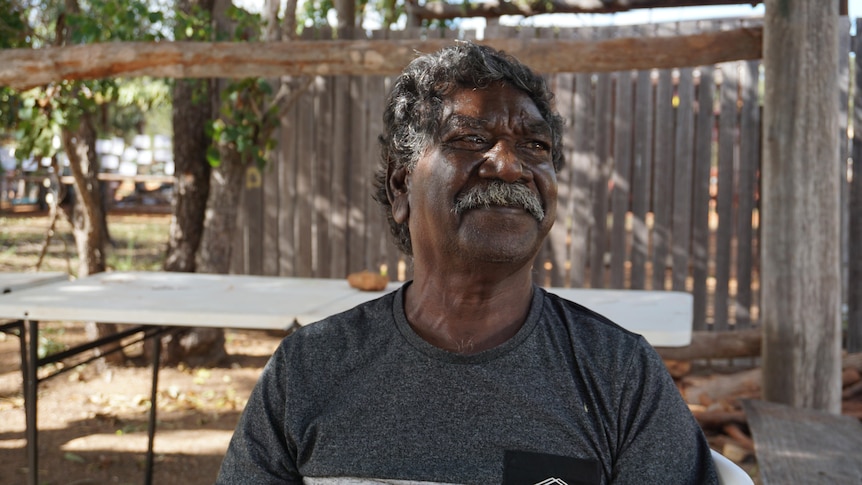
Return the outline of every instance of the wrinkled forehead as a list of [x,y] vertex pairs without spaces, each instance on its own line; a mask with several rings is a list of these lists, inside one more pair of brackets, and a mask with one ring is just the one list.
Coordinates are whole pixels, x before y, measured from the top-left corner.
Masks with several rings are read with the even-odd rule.
[[525,92],[506,83],[496,83],[490,86],[482,88],[473,88],[463,87],[451,91],[442,101],[438,131],[443,132],[455,129],[473,129],[477,130],[488,129],[499,125],[544,136],[551,136],[551,128],[530,96]]

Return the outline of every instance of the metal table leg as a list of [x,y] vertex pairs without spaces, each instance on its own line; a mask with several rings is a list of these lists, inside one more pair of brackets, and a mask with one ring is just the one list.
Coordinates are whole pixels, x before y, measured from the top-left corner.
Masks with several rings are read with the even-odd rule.
[[[25,398],[26,431],[28,466],[28,485],[38,485],[38,445],[37,440],[38,436],[37,423],[37,392],[38,380],[37,376],[38,364],[38,322],[27,319],[25,323],[29,331],[28,346],[29,344],[29,355],[26,365],[26,377],[24,385]],[[22,341],[25,336],[22,334]],[[22,355],[22,359],[26,356]]]
[[28,383],[28,359],[26,327],[25,326],[24,321],[19,321],[15,323],[18,331],[22,377],[22,392],[25,397],[27,395]]
[[156,424],[157,404],[158,377],[160,365],[161,341],[161,336],[157,334],[154,338],[153,363],[152,379],[151,398],[151,405],[149,414],[148,435],[148,446],[146,458],[145,481],[145,485],[152,485],[152,480],[154,456],[154,440]]
[[[23,388],[25,402],[24,406],[25,410],[28,470],[27,485],[38,485],[38,431],[37,424],[38,370],[40,366],[56,362],[110,342],[117,341],[134,333],[143,332],[142,341],[148,338],[154,338],[156,344],[153,357],[153,373],[151,395],[151,407],[149,415],[148,444],[145,483],[151,485],[154,456],[153,448],[156,425],[156,406],[161,345],[161,335],[170,329],[165,326],[150,331],[141,326],[131,328],[113,335],[92,341],[42,359],[38,358],[38,322],[26,319],[18,323],[20,329],[22,372],[24,376]],[[43,378],[45,379],[56,376],[72,368],[66,367]],[[85,363],[99,358],[95,356],[80,363]],[[15,327],[13,324],[6,324],[3,329]]]

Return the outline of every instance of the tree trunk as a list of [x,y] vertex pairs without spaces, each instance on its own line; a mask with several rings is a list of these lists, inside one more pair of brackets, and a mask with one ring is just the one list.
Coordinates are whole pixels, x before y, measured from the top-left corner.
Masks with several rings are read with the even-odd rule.
[[838,129],[838,3],[813,0],[767,0],[764,30],[764,60],[766,84],[763,121],[762,226],[762,265],[761,274],[763,342],[763,396],[765,400],[838,413],[841,405],[840,367],[841,351],[841,299],[839,171],[840,164],[836,136]]
[[[229,272],[232,246],[232,236],[235,231],[237,214],[246,166],[238,151],[229,144],[219,144],[219,165],[213,168],[210,183],[210,190],[204,222],[204,232],[196,263],[199,272],[225,274]],[[220,35],[228,34],[232,31],[233,23],[227,14],[232,0],[214,0],[212,17],[216,33]],[[227,82],[219,79],[214,96],[218,107],[221,103],[221,93]]]
[[[104,272],[106,268],[105,251],[107,242],[106,217],[100,184],[98,180],[99,164],[95,149],[96,133],[90,116],[85,114],[80,120],[78,129],[74,132],[65,126],[61,131],[61,137],[63,148],[69,159],[69,165],[73,177],[74,199],[72,214],[73,233],[78,253],[78,277]],[[116,324],[87,322],[84,327],[88,338],[95,340],[117,332]],[[97,354],[111,354],[106,356],[106,362],[119,363],[125,360],[122,351],[112,352],[120,346],[114,343],[96,349]]]
[[[226,157],[224,149],[220,166],[212,170],[209,196],[204,224],[204,230],[196,262],[197,273],[227,274],[230,268],[232,237],[236,229],[237,208],[239,203],[245,171],[245,167],[236,156],[232,158]],[[216,364],[226,356],[224,330],[212,328],[197,328],[173,336],[168,344],[168,352],[175,362],[177,357],[193,366],[203,366]]]
[[211,110],[209,80],[177,80],[173,92],[173,124],[174,136],[173,149],[175,164],[175,193],[172,205],[172,214],[167,253],[164,267],[166,271],[195,272],[195,256],[202,238],[204,217],[209,190],[211,168],[206,158],[206,153],[210,140],[204,130],[211,117]]
[[73,212],[73,232],[79,256],[78,276],[81,277],[105,271],[106,266],[105,257],[106,236],[104,230],[105,215],[102,204],[102,196],[98,179],[99,166],[95,151],[96,134],[89,116],[85,115],[81,120],[77,131],[73,132],[67,128],[61,129],[63,147],[69,159],[69,164],[73,179],[73,185],[75,192],[75,202]]
[[236,232],[238,208],[242,191],[246,165],[240,158],[238,153],[230,147],[220,148],[221,164],[213,169],[210,184],[210,192],[204,224],[204,232],[197,260],[198,272],[224,274],[229,273],[232,250],[232,235]]
[[[211,117],[210,80],[178,80],[173,90],[173,113],[175,176],[176,191],[172,204],[172,215],[167,253],[164,267],[165,271],[196,272],[195,258],[203,236],[205,211],[209,192],[211,167],[205,155],[210,141],[204,130]],[[164,349],[162,362],[168,365],[175,365],[181,362],[192,364],[206,364],[224,357],[222,331],[217,329],[194,328],[182,330],[163,338]],[[216,349],[210,358],[210,344],[214,344]]]
[[[848,306],[847,323],[847,352],[862,352],[862,129],[854,129],[852,160],[852,180],[849,190],[849,201],[848,242],[849,256],[847,299]],[[858,55],[855,58],[855,90],[853,114],[853,126],[862,126],[862,62],[862,56]],[[857,35],[854,39],[855,47],[854,52],[862,52],[862,39]],[[857,33],[862,25],[862,20],[856,20]]]
[[[175,83],[172,95],[173,106],[172,119],[174,136],[173,141],[176,192],[172,204],[172,215],[167,253],[164,267],[165,271],[196,272],[196,255],[203,237],[205,212],[210,190],[211,167],[205,155],[211,142],[205,128],[212,118],[212,81],[204,79],[182,79]],[[225,355],[223,333],[220,329],[192,328],[173,333],[163,339],[164,349],[162,361],[169,366],[185,361],[191,365],[204,365],[218,361]],[[195,7],[211,13],[214,6],[212,0],[179,0],[176,7],[180,11],[189,15]]]

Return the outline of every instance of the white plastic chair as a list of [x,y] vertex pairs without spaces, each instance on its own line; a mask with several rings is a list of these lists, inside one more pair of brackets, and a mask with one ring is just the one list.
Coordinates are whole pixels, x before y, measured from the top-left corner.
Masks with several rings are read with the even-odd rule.
[[732,461],[716,451],[711,450],[720,485],[752,485],[755,483],[746,472]]

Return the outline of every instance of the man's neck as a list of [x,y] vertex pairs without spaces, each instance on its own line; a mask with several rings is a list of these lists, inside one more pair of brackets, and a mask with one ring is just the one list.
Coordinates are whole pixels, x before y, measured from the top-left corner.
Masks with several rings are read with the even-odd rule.
[[523,324],[529,311],[532,297],[532,283],[529,267],[510,274],[490,276],[488,271],[468,271],[461,274],[454,274],[450,271],[423,271],[421,267],[415,269],[413,282],[407,290],[405,298],[405,313],[410,324],[419,335],[433,345],[456,353],[473,354],[498,346],[514,336]]

